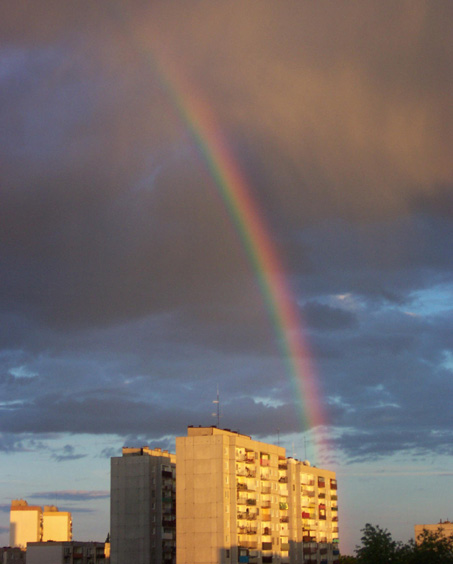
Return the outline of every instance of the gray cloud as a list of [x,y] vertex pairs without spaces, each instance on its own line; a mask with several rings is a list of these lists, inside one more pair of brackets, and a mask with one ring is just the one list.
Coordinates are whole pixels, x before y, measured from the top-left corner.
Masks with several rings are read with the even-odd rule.
[[69,490],[66,491],[58,491],[40,492],[36,492],[28,496],[29,498],[34,499],[56,500],[77,501],[85,501],[92,500],[110,498],[110,491],[91,491]]
[[[108,433],[135,441],[153,441],[166,446],[190,424],[212,424],[212,400],[218,383],[222,391],[223,425],[259,436],[300,431],[298,413],[306,400],[294,394],[293,377],[285,367],[278,324],[260,290],[257,274],[203,156],[204,141],[198,115],[189,125],[191,88],[202,108],[212,113],[286,267],[302,320],[301,334],[313,356],[332,428],[343,429],[336,444],[352,459],[371,459],[401,450],[446,452],[451,421],[444,401],[451,394],[449,356],[452,352],[450,311],[437,311],[435,295],[445,304],[451,283],[452,197],[451,21],[453,17],[451,2],[401,4],[366,2],[345,5],[299,3],[279,10],[272,1],[238,7],[216,3],[163,3],[81,2],[76,9],[49,0],[25,9],[18,3],[0,7],[2,202],[0,213],[0,420],[0,451],[12,453],[36,448],[33,437],[49,433]],[[68,444],[51,457],[59,462],[85,457]]]

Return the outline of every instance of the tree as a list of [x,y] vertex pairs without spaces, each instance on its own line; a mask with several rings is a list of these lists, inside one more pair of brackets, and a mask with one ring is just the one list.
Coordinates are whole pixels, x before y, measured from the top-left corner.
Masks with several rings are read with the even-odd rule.
[[341,564],[356,564],[357,562],[357,558],[353,556],[347,555],[340,555],[339,562]]
[[410,557],[407,561],[407,564],[453,564],[453,536],[445,536],[440,525],[438,530],[434,532],[425,529],[419,536],[416,544],[413,542],[413,548]]
[[[389,531],[378,526],[368,524],[362,529],[361,546],[356,546],[357,564],[453,564],[453,536],[445,536],[441,527],[436,532],[432,532],[425,529],[418,538],[416,543],[412,540],[405,544],[394,541]],[[344,564],[355,561],[344,560]]]
[[378,526],[374,526],[368,523],[361,531],[363,533],[361,538],[362,546],[356,546],[357,562],[360,564],[396,564],[400,562],[400,554],[403,550],[403,546],[393,540],[389,531]]

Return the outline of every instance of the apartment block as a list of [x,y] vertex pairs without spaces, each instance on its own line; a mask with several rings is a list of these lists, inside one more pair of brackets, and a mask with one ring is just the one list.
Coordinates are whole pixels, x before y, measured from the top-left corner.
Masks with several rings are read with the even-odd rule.
[[189,427],[187,437],[176,438],[176,465],[177,564],[227,564],[241,562],[254,564],[277,563],[329,564],[338,562],[338,512],[335,474],[286,457],[285,448],[253,440],[247,436],[214,427]]
[[21,549],[18,547],[0,547],[0,564],[26,564],[26,551]]
[[57,507],[52,505],[53,506],[44,506],[44,509],[42,517],[43,522],[42,533],[42,542],[53,541],[70,541],[72,538],[72,517],[70,512],[59,511]]
[[176,515],[175,502],[176,488],[175,484],[176,462],[175,455],[159,449],[123,447],[122,456],[111,458],[111,564],[147,564],[154,563],[176,564]]
[[283,483],[288,482],[289,503],[287,516],[289,525],[290,559],[291,564],[302,562],[306,564],[322,564],[337,563],[339,559],[338,501],[336,476],[334,472],[310,466],[307,461],[302,462],[288,457],[286,466],[287,476],[281,478]]
[[26,500],[12,500],[10,511],[10,546],[25,549],[28,542],[36,542],[41,540],[42,536],[42,508],[39,506],[29,506]]
[[76,541],[60,542],[49,541],[45,542],[33,542],[28,544],[26,556],[26,564],[108,564],[109,560],[105,550],[105,544],[100,542],[80,542]]
[[10,512],[10,546],[25,549],[30,542],[38,542],[50,540],[59,541],[71,541],[72,537],[72,520],[70,512],[60,512],[56,506],[45,506],[44,510],[39,506],[29,506],[26,500],[12,500]]

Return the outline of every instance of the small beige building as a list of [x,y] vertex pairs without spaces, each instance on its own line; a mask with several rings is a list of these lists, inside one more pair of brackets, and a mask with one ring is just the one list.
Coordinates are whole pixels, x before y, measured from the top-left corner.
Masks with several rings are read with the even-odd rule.
[[414,530],[415,538],[416,542],[419,542],[418,539],[425,529],[426,530],[432,533],[436,533],[440,530],[443,536],[448,537],[453,535],[453,523],[447,520],[445,521],[440,520],[438,524],[418,524],[414,526]]
[[12,500],[10,512],[10,546],[26,549],[29,542],[38,542],[51,540],[56,541],[72,541],[72,518],[70,512],[60,512],[56,506],[44,506],[44,512],[40,506],[29,506],[26,500]]
[[68,541],[72,540],[72,518],[70,512],[59,511],[58,508],[52,505],[53,506],[44,506],[43,518],[42,539],[43,542],[50,541]]
[[28,542],[36,542],[41,540],[42,534],[42,508],[39,506],[31,506],[23,499],[11,501],[10,516],[10,546],[25,549]]

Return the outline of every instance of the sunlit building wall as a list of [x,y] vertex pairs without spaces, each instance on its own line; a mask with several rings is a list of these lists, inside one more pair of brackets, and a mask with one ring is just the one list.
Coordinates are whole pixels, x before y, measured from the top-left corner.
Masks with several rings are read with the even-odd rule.
[[10,511],[10,546],[15,547],[26,548],[28,542],[35,542],[41,540],[42,530],[42,508],[38,506],[29,506],[26,500],[12,500]]
[[415,541],[419,543],[419,536],[426,530],[431,533],[436,533],[440,532],[441,536],[448,537],[453,536],[453,523],[448,520],[444,521],[440,520],[438,524],[418,524],[414,526]]
[[112,564],[174,564],[176,557],[175,473],[176,456],[160,449],[138,448],[130,448],[124,447],[122,453],[122,457],[111,458],[111,505],[110,556]]
[[288,511],[288,520],[291,564],[303,561],[306,564],[327,564],[339,562],[339,545],[338,506],[337,484],[335,472],[310,466],[307,461],[303,462],[290,458],[287,461],[287,473],[289,498]]
[[339,561],[338,545],[337,486],[334,472],[313,467],[308,464],[286,457],[285,448],[256,441],[247,436],[213,427],[189,427],[187,437],[177,437],[176,442],[177,470],[177,564],[230,564],[240,562],[254,564],[276,563],[333,564]]
[[176,438],[177,475],[177,564],[209,564],[245,562],[289,562],[289,551],[288,522],[281,523],[281,516],[288,502],[287,491],[281,489],[279,480],[283,472],[280,468],[286,461],[284,448],[256,441],[247,436],[213,427],[188,428],[188,437]]
[[44,506],[42,533],[42,542],[51,541],[72,541],[72,518],[70,512],[59,511],[57,507],[53,506]]

